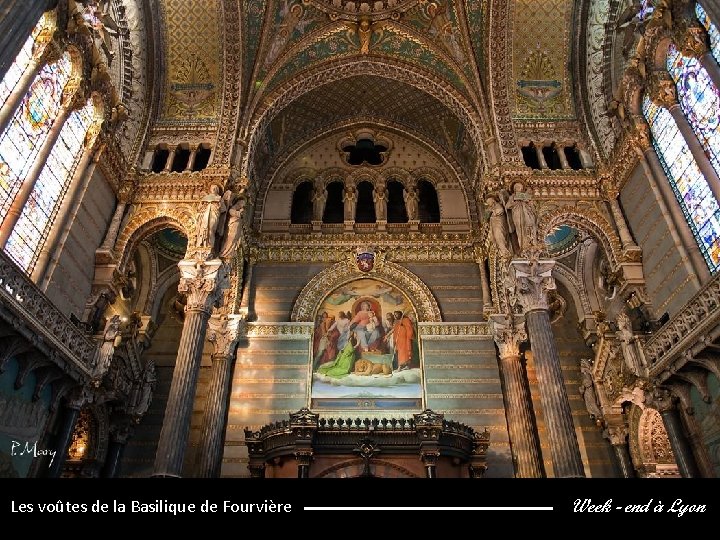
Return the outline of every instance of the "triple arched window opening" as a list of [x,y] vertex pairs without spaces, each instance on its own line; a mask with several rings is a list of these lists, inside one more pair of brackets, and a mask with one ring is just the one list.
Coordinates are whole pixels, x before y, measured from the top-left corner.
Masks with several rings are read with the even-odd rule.
[[340,180],[335,180],[323,185],[307,180],[300,182],[294,190],[291,207],[291,224],[309,224],[314,221],[331,224],[339,224],[344,222],[367,223],[375,223],[382,221],[389,223],[407,223],[413,221],[424,223],[440,223],[440,207],[436,188],[430,181],[422,179],[408,186],[397,180],[374,184],[368,181],[362,181],[355,184],[346,184]]

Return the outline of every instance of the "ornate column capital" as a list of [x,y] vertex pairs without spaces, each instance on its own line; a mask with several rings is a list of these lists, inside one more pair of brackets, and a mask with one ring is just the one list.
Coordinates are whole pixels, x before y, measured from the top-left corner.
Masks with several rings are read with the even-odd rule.
[[524,325],[524,320],[519,317],[515,317],[511,315],[503,315],[498,314],[490,316],[491,328],[493,338],[498,348],[500,358],[516,357],[520,357],[520,343],[527,340],[527,334]]
[[606,428],[603,434],[610,442],[614,446],[627,444],[627,437],[629,432],[628,427],[622,414],[611,414],[605,416]]
[[237,314],[229,315],[212,315],[209,321],[208,341],[214,345],[213,358],[230,358],[234,353],[239,339],[246,334],[246,322],[244,316]]
[[668,388],[661,387],[656,387],[647,394],[646,403],[657,410],[661,413],[667,412],[675,408],[675,399]]
[[678,29],[675,35],[675,40],[678,49],[683,55],[695,58],[699,58],[709,51],[708,42],[708,35],[706,29],[697,23],[697,20],[693,17],[693,21],[688,21],[687,25],[682,29]]
[[211,309],[222,297],[222,291],[229,286],[229,267],[219,259],[206,260],[198,259],[183,259],[178,264],[181,276],[178,291],[187,294],[187,303],[184,311],[202,311],[210,313]]
[[510,264],[510,272],[509,276],[512,282],[508,284],[513,290],[515,303],[519,303],[524,312],[548,309],[548,292],[556,289],[555,281],[551,274],[555,264],[555,260],[541,260],[537,259],[525,260],[514,259]]
[[657,105],[669,109],[678,104],[676,88],[675,83],[669,74],[665,69],[661,71],[655,71],[650,75],[648,89],[651,100]]

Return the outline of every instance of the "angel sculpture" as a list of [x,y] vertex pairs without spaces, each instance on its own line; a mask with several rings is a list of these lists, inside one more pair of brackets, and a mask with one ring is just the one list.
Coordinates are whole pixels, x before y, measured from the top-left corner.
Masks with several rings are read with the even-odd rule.
[[488,224],[491,237],[496,247],[501,258],[508,259],[512,257],[512,253],[507,223],[506,211],[502,203],[496,197],[492,196],[486,199],[485,204],[488,209]]
[[112,50],[112,37],[117,37],[121,30],[110,14],[109,0],[86,0],[86,9],[90,16],[91,27],[97,44],[99,40],[99,47],[106,55],[108,67],[110,66],[114,57]]
[[616,27],[617,32],[623,31],[622,48],[622,54],[626,59],[635,39],[636,35],[642,34],[643,28],[643,21],[641,18],[641,11],[642,3],[638,0],[633,0],[630,4],[619,17]]
[[196,241],[197,248],[209,248],[210,253],[214,253],[216,234],[217,231],[223,229],[219,225],[224,226],[224,217],[226,212],[227,206],[225,198],[220,195],[221,188],[217,185],[213,185],[210,193],[203,198],[202,202],[204,206],[198,218]]

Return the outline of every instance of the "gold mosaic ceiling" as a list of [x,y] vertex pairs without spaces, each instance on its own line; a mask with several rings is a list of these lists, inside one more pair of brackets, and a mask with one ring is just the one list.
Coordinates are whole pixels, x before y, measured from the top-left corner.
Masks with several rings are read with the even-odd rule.
[[[225,74],[229,72],[223,49],[227,32],[238,33],[241,50],[236,73],[241,79],[239,100],[240,116],[247,123],[239,129],[240,136],[246,139],[259,112],[278,95],[331,64],[341,67],[361,61],[400,66],[418,72],[418,80],[430,81],[467,104],[475,118],[492,118],[492,111],[483,108],[494,99],[482,85],[480,73],[486,64],[488,18],[495,1],[509,4],[511,36],[507,47],[512,75],[507,88],[511,114],[514,120],[565,120],[575,118],[571,79],[568,71],[573,0],[484,0],[480,1],[424,0],[384,0],[380,2],[316,0],[164,0],[152,4],[161,27],[163,90],[157,116],[158,126],[216,125],[219,120]],[[263,136],[274,153],[302,139],[305,133],[361,115],[384,118],[434,140],[441,151],[450,152],[470,172],[478,161],[477,151],[469,147],[467,118],[461,119],[427,92],[398,81],[368,75],[350,77],[320,86],[292,102],[276,115]],[[228,10],[239,9],[239,26],[223,28]],[[485,134],[495,130],[485,127]]]

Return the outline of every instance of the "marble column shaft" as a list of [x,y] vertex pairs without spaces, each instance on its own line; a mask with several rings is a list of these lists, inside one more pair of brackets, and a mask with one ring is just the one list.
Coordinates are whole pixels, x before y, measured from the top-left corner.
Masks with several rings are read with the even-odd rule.
[[209,478],[219,477],[221,470],[232,378],[238,335],[238,330],[241,320],[239,316],[231,315],[230,318],[212,318],[210,322],[210,333],[209,340],[214,344],[215,350],[212,356],[212,364],[210,381],[201,430],[201,437],[199,447],[199,462],[196,476]]
[[687,478],[699,478],[700,474],[693,454],[688,442],[684,434],[678,410],[674,407],[668,407],[660,411],[661,415],[675,459],[678,468],[682,477]]
[[189,434],[193,403],[210,312],[221,291],[228,286],[227,270],[219,259],[207,261],[182,260],[179,264],[181,276],[179,291],[188,293],[188,300],[185,310],[185,319],[179,345],[178,352],[154,465],[154,476],[169,476],[180,477]]
[[554,261],[522,260],[515,260],[511,262],[516,281],[515,289],[518,300],[524,309],[527,329],[531,345],[548,434],[550,450],[555,477],[584,477],[584,470],[574,427],[569,401],[560,366],[560,360],[550,323],[547,301],[547,291],[555,288],[552,272]]
[[537,478],[545,476],[544,472],[536,427],[532,411],[532,400],[526,373],[521,360],[519,344],[527,338],[522,321],[518,324],[505,316],[495,316],[491,317],[493,336],[498,347],[500,362],[500,371],[503,382],[505,408],[516,478]]

